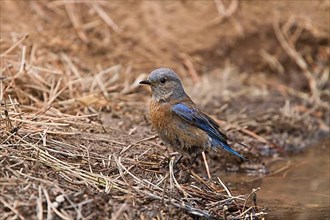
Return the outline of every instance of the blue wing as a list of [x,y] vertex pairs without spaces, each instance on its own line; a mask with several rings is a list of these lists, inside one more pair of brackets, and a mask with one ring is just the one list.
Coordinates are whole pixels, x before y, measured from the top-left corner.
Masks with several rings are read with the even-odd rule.
[[229,152],[245,160],[246,159],[234,150],[228,145],[227,141],[229,138],[219,130],[219,125],[212,119],[206,115],[193,108],[191,108],[184,104],[180,103],[181,104],[177,104],[172,107],[172,111],[180,117],[189,123],[201,129],[207,133],[212,140],[211,142],[212,146],[220,147],[218,146],[220,146]]

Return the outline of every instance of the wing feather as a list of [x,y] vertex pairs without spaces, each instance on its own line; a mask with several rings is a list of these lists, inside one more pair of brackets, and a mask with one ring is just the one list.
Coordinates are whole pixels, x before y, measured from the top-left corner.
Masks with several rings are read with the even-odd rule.
[[193,108],[189,108],[187,105],[179,103],[181,104],[177,104],[172,107],[172,111],[177,115],[189,123],[203,130],[210,136],[214,138],[217,138],[224,142],[226,142],[228,138],[227,137],[227,136],[222,133],[218,130],[219,126],[215,121],[206,115],[202,113],[202,114],[195,109]]
[[175,104],[171,109],[175,114],[190,124],[199,128],[206,132],[212,140],[212,144],[223,147],[226,150],[242,158],[242,159],[246,159],[231,148],[230,147],[226,141],[230,139],[220,131],[219,130],[219,125],[211,118],[203,113],[199,112],[197,109],[189,107],[185,104],[179,103],[180,104]]

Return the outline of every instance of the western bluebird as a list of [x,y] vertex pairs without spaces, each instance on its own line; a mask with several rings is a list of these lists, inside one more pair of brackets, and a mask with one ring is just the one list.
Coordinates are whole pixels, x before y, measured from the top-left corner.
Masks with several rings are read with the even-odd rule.
[[194,154],[193,163],[201,152],[207,149],[211,149],[215,150],[222,148],[231,153],[245,160],[245,158],[231,148],[227,142],[230,139],[221,131],[219,126],[216,121],[199,110],[193,102],[185,92],[180,79],[176,73],[173,70],[165,68],[159,68],[150,73],[147,80],[141,81],[140,84],[145,84],[150,86],[152,91],[152,99],[150,105],[150,113],[152,125],[156,128],[160,138],[168,145],[183,155],[187,155],[191,159]]

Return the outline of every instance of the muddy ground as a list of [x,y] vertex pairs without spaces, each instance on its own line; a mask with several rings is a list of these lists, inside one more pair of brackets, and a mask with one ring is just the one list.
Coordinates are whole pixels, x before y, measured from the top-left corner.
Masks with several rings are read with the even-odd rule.
[[[243,218],[266,218],[267,207],[261,203],[255,203],[253,190],[259,187],[258,182],[248,188],[232,185],[226,174],[236,172],[246,175],[264,176],[278,171],[269,169],[270,164],[294,154],[299,154],[322,140],[329,138],[329,98],[330,94],[329,71],[330,48],[329,43],[329,1],[220,1],[44,1],[13,1],[1,0],[0,50],[1,56],[0,91],[0,219],[146,219]],[[148,110],[151,91],[137,84],[157,67],[171,67],[181,76],[188,94],[202,110],[217,120],[228,136],[247,145],[246,148],[232,142],[233,147],[250,160],[245,163],[225,152],[207,152],[206,156],[211,176],[209,180],[202,157],[195,163],[187,182],[187,160],[173,168],[173,152],[163,145],[150,125]]]

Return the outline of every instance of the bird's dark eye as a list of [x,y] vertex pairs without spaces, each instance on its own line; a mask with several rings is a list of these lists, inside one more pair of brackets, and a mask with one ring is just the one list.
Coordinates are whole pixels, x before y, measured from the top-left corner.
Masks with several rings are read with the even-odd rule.
[[166,82],[166,78],[162,78],[161,77],[160,82],[164,84]]

